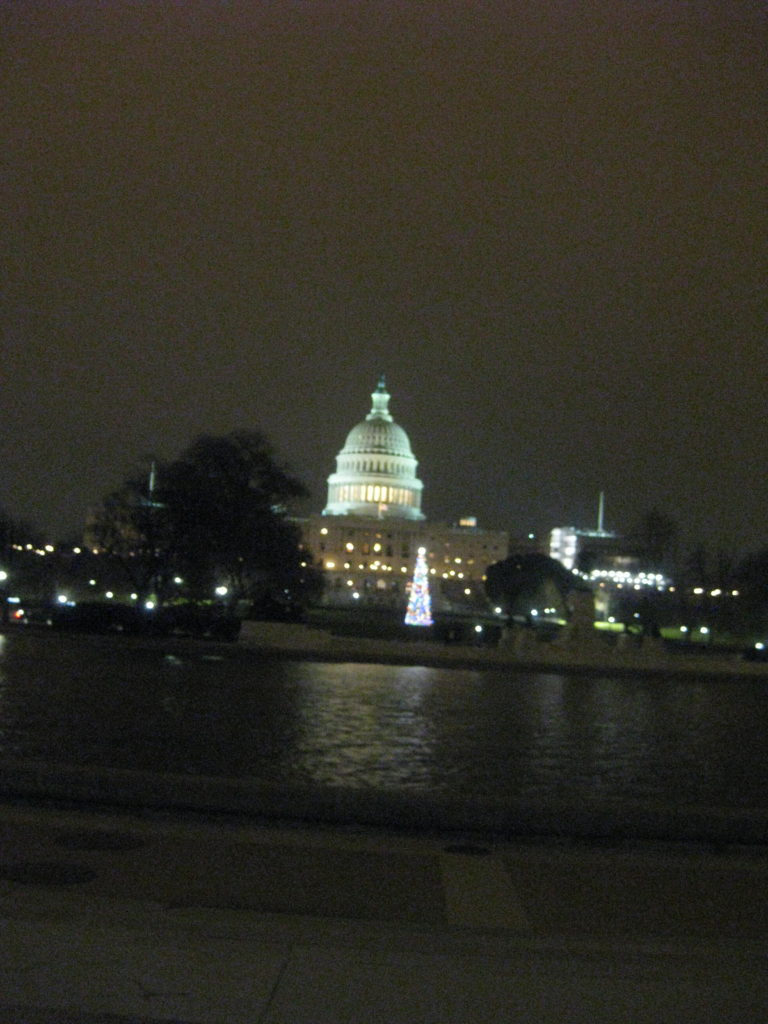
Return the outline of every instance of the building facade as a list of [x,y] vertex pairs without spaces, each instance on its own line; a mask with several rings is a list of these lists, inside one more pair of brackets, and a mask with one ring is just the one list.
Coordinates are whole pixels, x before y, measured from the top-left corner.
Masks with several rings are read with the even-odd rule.
[[328,478],[328,498],[323,512],[302,521],[303,540],[325,572],[326,584],[324,601],[333,605],[371,604],[405,609],[419,547],[425,547],[433,606],[435,611],[479,608],[485,601],[483,582],[487,566],[508,556],[507,532],[481,530],[472,516],[451,525],[428,522],[422,510],[423,483],[417,476],[418,463],[405,430],[395,422],[389,410],[390,395],[382,376],[371,396],[372,406],[366,418],[351,429],[336,459],[336,470]]

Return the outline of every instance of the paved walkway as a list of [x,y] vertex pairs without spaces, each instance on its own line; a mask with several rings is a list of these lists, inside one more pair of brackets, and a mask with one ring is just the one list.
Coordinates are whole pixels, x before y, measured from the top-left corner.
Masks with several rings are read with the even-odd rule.
[[126,1024],[144,1022],[247,1024],[479,1024],[503,1022],[674,1024],[764,1024],[768,1019],[768,848],[647,844],[607,847],[539,841],[490,842],[456,835],[419,837],[349,830],[282,828],[159,813],[134,814],[55,810],[9,803],[0,808],[2,832],[0,851],[0,1024]]

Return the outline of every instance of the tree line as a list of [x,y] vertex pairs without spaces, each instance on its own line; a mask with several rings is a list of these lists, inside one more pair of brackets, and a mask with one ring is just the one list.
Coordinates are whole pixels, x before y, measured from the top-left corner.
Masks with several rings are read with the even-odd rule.
[[[162,604],[172,600],[209,601],[215,596],[228,602],[247,601],[254,605],[303,606],[319,598],[323,587],[322,573],[309,550],[303,546],[300,528],[288,513],[293,503],[309,495],[304,485],[277,457],[267,438],[258,431],[235,431],[222,435],[201,435],[171,461],[150,454],[138,460],[118,487],[105,496],[87,524],[86,543],[117,567],[137,599]],[[703,614],[729,628],[738,622],[753,629],[768,626],[768,548],[741,556],[699,544],[683,546],[677,521],[655,507],[640,516],[625,538],[627,552],[636,556],[643,567],[664,573],[676,583],[675,612]],[[550,605],[564,588],[558,565],[553,568],[546,557],[512,555],[505,564],[489,573],[489,598],[496,604],[502,593],[527,594],[546,578]],[[44,545],[42,531],[0,509],[0,570],[13,570],[26,546]],[[598,554],[585,546],[578,567],[587,573]],[[739,594],[738,607],[724,597],[736,589]],[[703,591],[695,601],[693,590]]]
[[139,600],[164,603],[182,594],[191,601],[209,601],[218,593],[219,599],[288,605],[303,604],[319,594],[323,581],[310,552],[303,547],[299,526],[289,516],[290,503],[307,495],[306,487],[277,458],[265,436],[256,431],[235,431],[222,436],[200,435],[177,458],[167,461],[152,455],[141,459],[118,488],[106,496],[87,526],[88,542],[119,564]]

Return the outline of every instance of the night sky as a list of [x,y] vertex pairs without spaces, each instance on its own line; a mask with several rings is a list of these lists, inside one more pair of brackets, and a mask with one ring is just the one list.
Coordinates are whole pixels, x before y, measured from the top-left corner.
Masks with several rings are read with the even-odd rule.
[[768,545],[766,451],[766,17],[763,3],[632,0],[304,2],[5,2],[0,7],[2,59],[2,350],[4,426],[0,451],[0,503],[10,514],[34,520],[56,537],[80,529],[87,511],[146,452],[173,457],[199,433],[260,428],[313,493],[305,511],[323,509],[328,475],[349,429],[366,415],[379,373],[386,373],[392,413],[409,434],[425,486],[424,509],[430,519],[453,521],[465,513],[517,535],[567,524],[594,526],[600,489],[606,492],[606,527],[622,531],[653,505],[679,520],[685,537],[744,551]]

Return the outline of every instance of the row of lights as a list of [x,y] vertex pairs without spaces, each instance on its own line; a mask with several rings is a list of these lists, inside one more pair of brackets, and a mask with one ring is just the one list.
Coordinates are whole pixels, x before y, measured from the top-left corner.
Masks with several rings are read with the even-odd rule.
[[[368,568],[362,562],[357,565],[358,570],[365,571],[367,569],[374,572],[394,572],[393,566],[375,561]],[[441,573],[443,579],[455,578],[461,580],[465,579],[465,573],[453,569]],[[327,560],[324,567],[329,570],[334,570],[337,564],[332,560]],[[433,576],[437,575],[437,569],[433,567],[429,569],[429,574]],[[352,567],[350,562],[345,562],[343,568],[349,571]],[[406,574],[408,570],[404,565],[400,569],[400,574]]]
[[[57,599],[58,604],[72,606],[77,603],[70,599],[68,595],[64,594],[58,594]],[[229,588],[224,585],[216,586],[214,593],[219,597],[225,597],[229,592]],[[107,600],[111,600],[115,598],[115,592],[112,590],[106,590],[103,595]],[[156,606],[156,603],[150,599],[145,603],[145,607],[150,610]],[[138,600],[138,593],[132,592],[129,596],[130,600],[134,601]],[[174,577],[174,583],[180,584],[184,581],[179,577]],[[0,582],[7,577],[7,573],[0,572]],[[92,579],[88,581],[91,586],[96,586],[96,580]],[[10,601],[19,600],[11,598]]]
[[15,544],[11,546],[17,551],[24,551],[33,553],[39,556],[45,556],[48,554],[54,553],[55,549],[53,545],[48,544],[43,548],[38,548],[30,543],[23,545]]
[[[740,594],[739,590],[735,589],[730,591],[725,591],[720,588],[716,588],[708,592],[708,596],[712,597],[727,596],[738,597]],[[692,591],[693,594],[699,596],[703,595],[707,593],[706,589],[702,587],[695,587]]]
[[[368,567],[363,563],[358,563],[357,570],[365,571],[367,567],[371,571],[388,572],[394,572],[393,566],[376,561]],[[325,568],[329,570],[337,569],[336,562],[332,560],[325,561]],[[353,565],[349,562],[345,562],[342,567],[346,570],[351,570]],[[403,566],[399,571],[403,574],[407,573],[407,568]]]
[[[685,625],[681,625],[678,630],[684,634],[689,633],[703,635],[705,636],[710,634],[710,628],[706,626],[701,626],[696,629],[692,629]],[[615,616],[609,616],[607,620],[608,624],[616,624],[618,621]],[[639,613],[635,613],[634,617],[636,620],[640,618]]]
[[[593,570],[589,575],[590,580],[607,580],[620,584],[627,584],[632,586],[636,589],[653,586],[659,589],[668,588],[671,592],[676,589],[669,585],[669,581],[660,573],[648,573],[642,572],[634,574],[627,571],[615,570]],[[712,597],[727,596],[737,597],[741,594],[737,588],[729,591],[721,588],[715,588],[709,591],[701,586],[695,586],[691,592],[698,597],[707,594]]]
[[[355,545],[351,542],[347,542],[345,545],[345,550],[349,553],[355,552]],[[374,544],[372,549],[374,553],[379,554],[382,550],[382,545],[378,542]],[[461,565],[464,560],[460,557],[455,557],[452,562],[457,565]],[[450,558],[446,557],[443,562],[450,563]],[[327,567],[329,568],[333,567],[333,563],[327,563]],[[404,567],[401,571],[407,571]],[[385,565],[381,568],[387,568]],[[372,566],[373,569],[376,566]],[[469,561],[472,562],[471,558]]]
[[[31,543],[25,544],[13,544],[12,549],[16,551],[23,552],[34,553],[40,556],[44,556],[56,552],[55,546],[51,544],[47,544],[41,548],[36,546]],[[75,546],[71,549],[73,554],[78,555],[82,553],[83,549],[79,546]],[[99,549],[94,548],[90,550],[92,554],[97,555],[101,553]]]
[[625,570],[601,570],[597,569],[592,571],[587,578],[593,581],[606,580],[619,584],[626,584],[638,587],[647,587],[664,588],[669,582],[663,574],[642,572],[635,573]]

